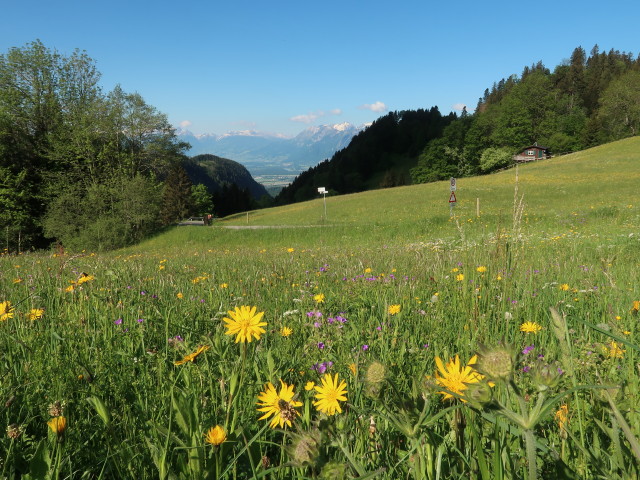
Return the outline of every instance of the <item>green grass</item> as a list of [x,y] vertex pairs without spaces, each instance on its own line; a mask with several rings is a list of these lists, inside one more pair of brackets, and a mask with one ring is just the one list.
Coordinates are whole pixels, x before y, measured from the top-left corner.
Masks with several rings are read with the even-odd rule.
[[[640,419],[638,412],[638,286],[640,282],[640,193],[640,139],[630,139],[568,156],[519,167],[516,189],[516,169],[458,181],[458,205],[450,218],[448,181],[327,198],[327,219],[322,219],[323,199],[249,213],[249,224],[280,228],[231,230],[223,227],[246,225],[246,215],[222,220],[212,227],[173,228],[133,248],[107,254],[28,254],[0,257],[0,302],[11,301],[12,311],[0,321],[0,415],[8,432],[0,441],[0,477],[15,478],[430,478],[638,478]],[[490,350],[484,372],[506,371],[508,379],[494,377],[495,386],[468,390],[467,402],[442,400],[443,385],[436,385],[436,356],[446,362],[458,355],[463,365],[484,346]],[[269,381],[279,390],[281,380],[293,386],[299,406],[291,427],[272,430],[256,409],[259,395]],[[327,417],[314,408],[315,393],[304,388],[308,381],[321,382],[319,364],[346,381],[347,401],[340,403],[342,413]],[[267,324],[260,340],[241,345],[225,332],[223,316],[242,305],[257,306]],[[64,402],[65,434],[58,438],[48,426],[55,401]],[[206,443],[204,434],[216,424],[225,427],[228,440],[217,448]],[[174,364],[201,346],[209,347],[190,362]],[[529,335],[519,329],[526,322],[534,322],[543,329]],[[556,413],[566,404],[568,419],[560,429]],[[44,308],[43,318],[29,320],[29,311]],[[514,214],[515,195],[523,204],[522,215]],[[78,285],[83,272],[95,278]],[[283,326],[293,329],[290,337],[281,336]],[[476,216],[476,198],[480,198],[481,216]],[[389,314],[391,305],[399,305],[400,313]]]

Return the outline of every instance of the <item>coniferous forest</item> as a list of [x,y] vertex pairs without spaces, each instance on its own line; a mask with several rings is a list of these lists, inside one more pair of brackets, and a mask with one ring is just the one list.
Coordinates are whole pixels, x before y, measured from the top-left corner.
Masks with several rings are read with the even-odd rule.
[[[0,232],[3,248],[10,252],[45,247],[58,243],[70,249],[110,249],[132,244],[185,216],[214,212],[215,193],[200,185],[193,185],[185,169],[191,164],[185,154],[188,145],[179,141],[165,114],[145,102],[140,94],[124,92],[119,86],[106,93],[100,86],[100,75],[93,60],[82,50],[64,56],[37,41],[0,55]],[[640,128],[640,57],[614,50],[602,53],[595,45],[588,54],[579,46],[566,61],[551,70],[539,62],[487,88],[473,112],[442,114],[437,107],[388,113],[353,138],[349,146],[299,176],[274,199],[278,205],[316,198],[318,186],[338,194],[487,173],[510,165],[512,156],[520,149],[535,143],[550,149],[553,154],[564,154],[637,134]],[[227,194],[217,199],[221,216],[257,206],[237,185],[226,184]],[[237,206],[221,202],[238,197]]]

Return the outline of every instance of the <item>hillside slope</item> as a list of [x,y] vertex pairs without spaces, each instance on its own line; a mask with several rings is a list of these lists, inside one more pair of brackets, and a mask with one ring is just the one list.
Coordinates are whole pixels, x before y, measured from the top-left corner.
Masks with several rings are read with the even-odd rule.
[[[454,214],[475,219],[478,200],[482,215],[503,214],[509,218],[512,214],[517,177],[517,195],[523,197],[527,217],[540,216],[571,215],[571,211],[610,208],[622,209],[640,203],[640,137],[633,137],[568,155],[523,165],[492,174],[458,179],[457,202]],[[432,216],[449,216],[449,181],[376,190],[327,198],[327,222],[333,224],[363,225],[368,224],[394,224],[401,228],[404,223],[420,222]],[[253,224],[276,225],[301,225],[317,223],[322,214],[322,197],[316,194],[315,200],[252,212]]]
[[247,190],[253,199],[258,200],[262,197],[268,194],[266,188],[255,181],[247,169],[242,165],[235,161],[209,154],[203,154],[192,157],[184,163],[184,167],[193,184],[203,184],[208,188],[209,192],[213,194],[221,191],[225,185],[236,185],[242,190]]

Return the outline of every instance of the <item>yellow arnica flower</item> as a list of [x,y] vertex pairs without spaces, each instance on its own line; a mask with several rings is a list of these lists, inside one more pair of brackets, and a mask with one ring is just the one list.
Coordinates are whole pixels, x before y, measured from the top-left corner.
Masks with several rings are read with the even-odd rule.
[[535,334],[542,330],[543,327],[538,324],[534,322],[529,321],[524,323],[520,326],[520,331],[527,333],[533,333]]
[[487,267],[485,266],[480,266],[476,268],[476,271],[480,273],[483,273],[487,271]]
[[214,426],[216,427],[211,427],[205,434],[205,441],[213,446],[217,446],[221,444],[226,441],[227,435],[225,429],[219,425]]
[[306,391],[310,391],[314,389],[315,387],[315,382],[311,381],[308,381],[304,387]]
[[329,416],[342,412],[339,401],[347,401],[346,381],[339,381],[337,372],[334,377],[329,374],[325,374],[321,379],[322,385],[316,386],[314,387],[317,392],[315,396],[316,400],[313,404],[319,411]]
[[288,385],[280,379],[281,387],[279,394],[271,382],[265,386],[265,390],[258,395],[258,400],[257,404],[260,408],[256,409],[265,414],[259,420],[266,419],[274,415],[270,422],[271,429],[279,425],[282,429],[285,424],[291,428],[292,422],[299,413],[295,408],[302,406],[302,402],[296,401],[294,399],[293,385]]
[[388,311],[389,315],[394,315],[398,314],[401,310],[401,305],[398,304],[388,305]]
[[568,291],[570,287],[569,286],[569,285],[565,283],[566,284],[561,284],[559,287],[560,290],[564,291]]
[[13,317],[14,313],[13,312],[13,308],[10,301],[4,301],[4,302],[0,302],[0,321],[5,321]]
[[464,274],[460,273],[461,274],[456,275],[456,281],[463,281],[465,277],[464,278]]
[[640,308],[640,301],[633,301],[633,305],[631,311],[631,313],[637,314],[639,312]]
[[[447,390],[438,392],[444,396],[443,400],[458,398],[453,395],[454,393],[462,397],[469,384],[477,383],[484,379],[484,376],[477,372],[473,367],[477,361],[477,355],[474,355],[469,361],[466,366],[462,365],[458,355],[454,359],[450,359],[446,366],[439,357],[435,357],[437,369],[435,376],[436,384]],[[464,402],[466,400],[460,399]]]
[[176,295],[178,299],[182,299],[184,297],[183,293],[179,292]]
[[605,353],[607,354],[609,358],[623,358],[626,350],[622,348],[622,344],[619,344],[615,341],[611,341],[605,349]]
[[185,356],[182,360],[176,361],[173,363],[176,365],[181,365],[188,362],[194,362],[196,358],[197,357],[202,353],[211,348],[207,345],[202,345],[198,347],[196,351],[189,354]]
[[67,424],[66,418],[63,416],[56,416],[48,421],[47,423],[50,428],[56,435],[60,436],[65,432]]
[[317,304],[318,303],[323,303],[325,299],[325,295],[321,293],[319,294],[317,294],[313,297]]
[[565,403],[559,407],[559,408],[555,413],[554,417],[559,426],[560,430],[564,430],[568,421],[568,407]]
[[31,309],[29,313],[27,315],[28,319],[32,321],[42,318],[44,314],[44,309]]
[[290,336],[293,332],[294,331],[290,328],[286,326],[284,326],[281,330],[281,336],[286,337]]
[[87,273],[82,273],[80,277],[78,278],[77,283],[79,285],[93,280],[96,278],[92,275],[86,274]]
[[226,324],[227,332],[224,334],[231,335],[237,335],[235,343],[239,342],[243,343],[247,342],[251,343],[253,339],[259,340],[261,335],[266,331],[262,327],[268,324],[265,322],[261,322],[264,312],[256,313],[257,307],[242,306],[240,307],[235,307],[234,311],[228,311],[230,318],[224,317],[223,320]]

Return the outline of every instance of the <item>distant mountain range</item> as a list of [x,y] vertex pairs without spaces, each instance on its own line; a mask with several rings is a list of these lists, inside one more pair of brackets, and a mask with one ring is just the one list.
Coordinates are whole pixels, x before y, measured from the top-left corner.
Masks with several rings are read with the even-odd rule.
[[323,160],[331,158],[334,153],[346,147],[354,136],[366,127],[355,127],[348,123],[309,127],[293,138],[266,134],[254,131],[246,131],[232,132],[222,135],[209,134],[197,135],[185,130],[177,132],[179,139],[192,145],[186,155],[193,156],[203,154],[210,154],[234,160],[245,166],[254,177],[265,175],[296,175],[316,165]]

